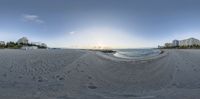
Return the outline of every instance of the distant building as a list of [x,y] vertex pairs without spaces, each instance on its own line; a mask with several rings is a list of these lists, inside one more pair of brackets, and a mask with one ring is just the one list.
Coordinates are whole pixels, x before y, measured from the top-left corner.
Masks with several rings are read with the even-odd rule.
[[162,46],[158,45],[158,48],[164,48],[164,46]]
[[24,46],[20,48],[24,50],[29,50],[38,49],[38,47],[36,46]]
[[47,48],[47,44],[39,42],[31,42],[32,45],[42,47]]
[[43,44],[40,42],[31,42],[32,45],[41,46]]
[[19,44],[28,44],[28,39],[25,37],[20,38],[17,42]]
[[175,47],[179,46],[179,41],[177,40],[173,40],[172,43],[173,47]]
[[168,47],[173,47],[173,44],[171,43],[165,43],[165,47],[170,48]]
[[47,46],[44,42],[43,44],[42,42],[41,47],[43,47],[47,48]]
[[179,42],[179,46],[189,46],[196,45],[200,45],[200,41],[198,39],[192,38],[188,38],[190,39],[180,40]]
[[5,42],[4,41],[0,41],[0,45],[5,45]]

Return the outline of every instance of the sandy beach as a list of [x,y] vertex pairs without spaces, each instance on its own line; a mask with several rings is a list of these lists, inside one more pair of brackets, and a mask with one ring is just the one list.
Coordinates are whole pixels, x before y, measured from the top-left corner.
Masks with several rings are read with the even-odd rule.
[[161,57],[158,57],[151,60],[139,61],[126,61],[109,56],[105,54],[93,51],[68,49],[64,50],[20,50],[2,49],[0,52],[0,95],[1,99],[199,99],[200,95],[200,50],[190,49],[187,50],[181,49],[164,50],[166,54]]

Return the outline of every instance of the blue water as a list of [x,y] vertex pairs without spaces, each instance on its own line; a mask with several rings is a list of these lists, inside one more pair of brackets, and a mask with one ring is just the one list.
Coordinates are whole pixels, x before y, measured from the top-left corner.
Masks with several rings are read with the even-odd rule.
[[133,59],[141,59],[149,57],[152,57],[160,54],[161,51],[158,49],[119,49],[115,50],[117,51],[114,55],[114,56],[122,58]]

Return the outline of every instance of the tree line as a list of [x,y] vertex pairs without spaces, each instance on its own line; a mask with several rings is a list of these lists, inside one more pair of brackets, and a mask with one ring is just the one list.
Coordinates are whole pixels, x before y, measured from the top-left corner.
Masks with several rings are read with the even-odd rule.
[[0,44],[0,49],[8,48],[11,49],[19,49],[24,46],[36,46],[41,49],[46,49],[47,47],[46,46],[42,46],[28,43],[29,44],[18,43],[10,41],[11,42],[8,42],[4,44]]
[[165,47],[167,46],[163,47],[168,49],[170,48],[174,49],[172,48],[183,49],[200,49],[200,45],[184,45],[182,46],[171,46]]
[[3,49],[4,48],[17,49],[21,48],[23,45],[19,44],[15,42],[8,42],[4,44],[0,44],[0,48]]

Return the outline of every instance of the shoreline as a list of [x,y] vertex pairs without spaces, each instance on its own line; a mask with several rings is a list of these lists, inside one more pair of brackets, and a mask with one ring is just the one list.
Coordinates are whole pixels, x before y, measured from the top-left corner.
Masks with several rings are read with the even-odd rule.
[[138,59],[134,59],[126,58],[118,57],[113,54],[116,54],[117,52],[116,50],[115,53],[105,53],[101,51],[97,51],[94,53],[101,57],[112,61],[116,61],[129,62],[136,62],[136,63],[140,62],[144,63],[142,62],[146,62],[159,59],[160,58],[167,56],[168,52],[163,50],[160,50],[160,53],[157,55],[144,58]]

